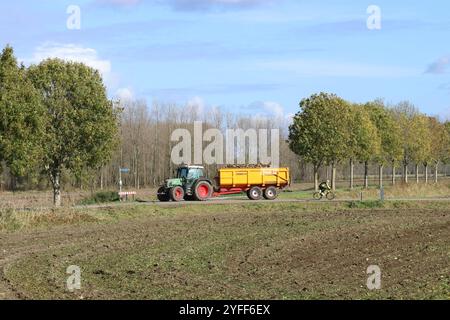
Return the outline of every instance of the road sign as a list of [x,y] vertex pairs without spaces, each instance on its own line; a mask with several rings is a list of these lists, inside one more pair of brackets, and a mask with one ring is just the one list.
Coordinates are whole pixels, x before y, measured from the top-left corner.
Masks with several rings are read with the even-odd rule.
[[120,168],[120,172],[125,173],[127,173],[131,170],[128,168]]

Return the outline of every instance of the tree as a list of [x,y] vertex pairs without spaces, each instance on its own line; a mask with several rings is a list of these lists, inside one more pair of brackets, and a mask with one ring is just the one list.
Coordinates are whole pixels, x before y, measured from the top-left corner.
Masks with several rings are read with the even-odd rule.
[[369,162],[379,156],[381,147],[380,137],[377,129],[370,117],[370,114],[367,109],[360,105],[352,105],[352,120],[350,126],[348,127],[350,131],[350,138],[349,155],[351,155],[350,164],[350,187],[353,188],[353,172],[354,158],[364,163],[364,187],[368,189],[368,166]]
[[82,169],[97,168],[108,161],[115,146],[118,129],[117,113],[114,109],[112,103],[107,98],[106,91],[99,72],[81,63],[67,62],[57,59],[49,59],[29,68],[28,74],[34,85],[38,89],[45,107],[48,120],[45,128],[46,136],[42,144],[44,152],[42,161],[44,169],[49,176],[53,189],[54,204],[57,206],[61,205],[61,187],[60,182],[62,169],[77,171]]
[[415,162],[416,182],[419,183],[419,175],[418,171],[419,167],[419,163],[424,163],[431,153],[430,134],[429,126],[427,117],[423,115],[409,102],[400,102],[394,109],[396,118],[401,128],[401,137],[403,165],[403,179],[404,183],[408,183],[408,165]]
[[415,116],[412,120],[412,126],[414,130],[415,135],[413,136],[411,152],[411,159],[415,162],[416,183],[419,183],[419,164],[425,164],[425,170],[427,170],[428,164],[430,160],[431,154],[431,135],[429,125],[429,120],[424,114],[420,114]]
[[450,162],[450,121],[448,121],[444,123],[444,127],[445,127],[447,133],[445,137],[444,143],[445,147],[444,148],[443,157],[442,161],[446,163]]
[[393,116],[392,112],[385,107],[382,100],[374,100],[376,101],[366,103],[365,106],[368,110],[372,122],[377,129],[380,141],[380,152],[376,155],[374,159],[379,165],[379,188],[383,188],[383,166],[389,163],[392,165],[392,184],[395,185],[395,170],[396,164],[401,158],[402,152],[401,145],[400,128]]
[[44,109],[37,91],[26,76],[25,68],[18,66],[12,47],[6,46],[2,52],[0,60],[0,161],[4,161],[14,175],[22,176],[35,165],[40,157],[40,143],[43,135],[44,113]]
[[447,132],[446,124],[440,122],[437,118],[433,117],[429,117],[428,120],[429,124],[430,136],[430,154],[424,163],[425,171],[425,181],[428,182],[428,167],[429,163],[434,164],[434,168],[435,170],[434,175],[435,183],[439,182],[438,181],[438,167],[441,162],[445,162],[447,157],[450,155],[450,131]]
[[303,158],[306,161],[313,164],[314,174],[315,189],[318,190],[318,170],[322,164],[332,164],[333,168],[333,175],[332,187],[335,188],[335,164],[346,156],[347,150],[348,134],[349,112],[348,104],[342,99],[333,94],[319,93],[302,100],[300,104],[301,111],[296,114],[293,119],[293,123],[289,127],[289,145],[292,151]]

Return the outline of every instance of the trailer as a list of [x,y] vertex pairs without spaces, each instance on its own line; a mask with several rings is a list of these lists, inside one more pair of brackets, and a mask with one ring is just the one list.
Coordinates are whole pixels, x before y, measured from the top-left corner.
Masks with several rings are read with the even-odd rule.
[[177,174],[176,178],[168,179],[165,182],[158,190],[157,196],[160,201],[174,201],[189,200],[204,201],[213,197],[224,195],[246,193],[249,199],[256,200],[263,198],[270,200],[276,199],[280,190],[286,187],[290,184],[289,168],[277,168],[257,167],[253,168],[245,167],[221,168],[217,177],[211,180],[204,175],[204,168],[201,166],[182,166],[177,169]]

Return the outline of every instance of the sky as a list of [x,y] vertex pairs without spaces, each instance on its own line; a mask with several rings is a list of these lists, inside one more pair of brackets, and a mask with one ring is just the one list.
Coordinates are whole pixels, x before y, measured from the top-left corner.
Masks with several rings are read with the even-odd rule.
[[442,0],[433,1],[341,0],[306,1],[302,0],[45,0],[34,1],[16,0],[0,2],[0,46],[12,45],[19,60],[28,65],[52,57],[84,62],[101,72],[111,98],[132,99],[146,99],[149,103],[153,101],[197,104],[201,107],[219,106],[232,112],[265,115],[288,118],[298,111],[300,99],[321,91],[334,93],[352,102],[364,102],[379,98],[393,104],[407,99],[425,113],[450,120],[450,2]]

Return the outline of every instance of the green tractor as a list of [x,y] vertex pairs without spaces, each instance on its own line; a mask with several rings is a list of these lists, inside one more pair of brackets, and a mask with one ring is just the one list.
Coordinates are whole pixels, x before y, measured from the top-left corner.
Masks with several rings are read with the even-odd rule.
[[171,200],[176,202],[183,200],[192,201],[190,200],[205,201],[213,195],[214,190],[212,181],[205,177],[204,171],[204,167],[200,166],[182,166],[177,169],[176,178],[167,179],[163,185],[157,190],[157,197],[159,201],[166,202]]

